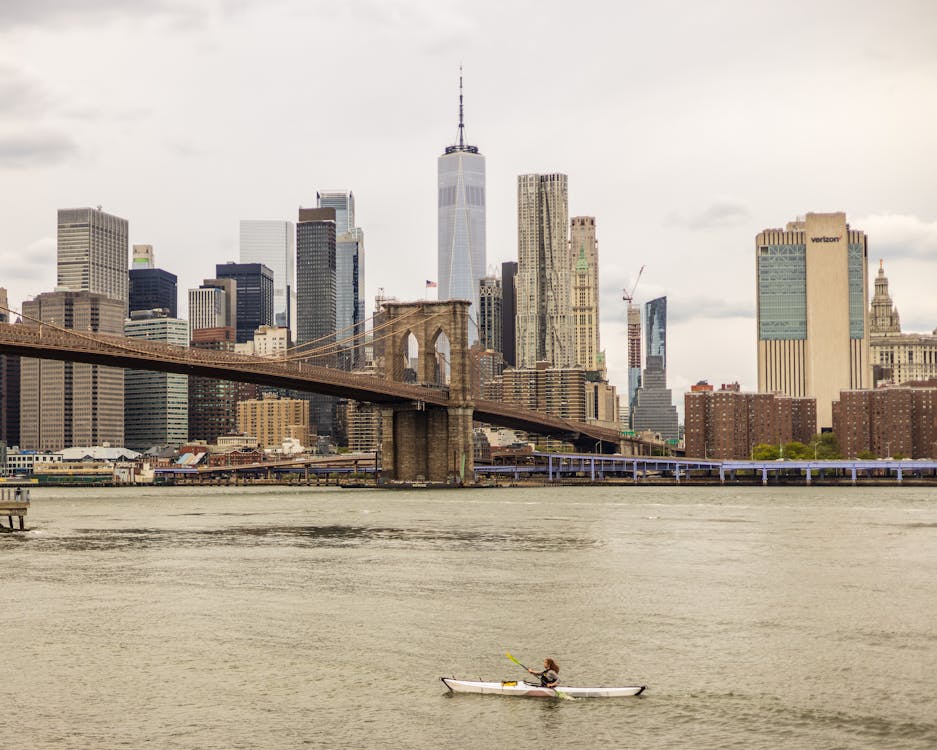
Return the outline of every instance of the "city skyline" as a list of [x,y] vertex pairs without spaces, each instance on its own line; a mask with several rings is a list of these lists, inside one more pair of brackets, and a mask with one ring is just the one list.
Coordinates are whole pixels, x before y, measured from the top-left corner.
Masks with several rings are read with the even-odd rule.
[[[324,62],[352,83],[334,94],[328,119],[276,121],[257,112],[297,84],[288,38],[268,57],[259,40],[290,8],[300,21],[308,11],[288,3],[245,3],[230,14],[197,2],[183,15],[165,3],[141,3],[118,18],[109,2],[94,3],[81,14],[11,2],[0,13],[0,75],[10,130],[0,132],[0,169],[9,199],[0,213],[0,254],[13,307],[54,287],[55,210],[66,206],[97,205],[129,221],[131,242],[152,244],[183,290],[196,287],[212,265],[238,259],[238,221],[254,217],[291,220],[298,204],[311,205],[317,186],[351,185],[368,206],[369,260],[367,308],[379,287],[401,299],[419,299],[435,265],[435,156],[452,131],[452,82],[461,61],[469,83],[473,142],[483,143],[487,161],[488,263],[516,260],[515,179],[523,173],[559,171],[570,174],[570,215],[595,215],[602,231],[601,332],[611,381],[623,389],[627,381],[623,287],[630,287],[641,265],[648,265],[636,295],[636,304],[666,293],[670,302],[668,384],[678,393],[701,378],[756,387],[755,292],[751,283],[751,240],[762,228],[810,211],[844,211],[868,235],[870,266],[885,258],[906,331],[930,331],[937,323],[926,289],[937,255],[936,189],[925,165],[934,162],[935,146],[926,129],[936,112],[928,86],[937,68],[934,10],[925,3],[904,3],[889,13],[871,3],[825,5],[794,37],[790,56],[778,61],[763,54],[757,30],[785,27],[792,11],[727,4],[713,12],[689,7],[674,27],[662,8],[607,9],[599,20],[569,19],[558,4],[544,4],[538,28],[570,30],[570,56],[589,61],[583,69],[556,58],[521,86],[505,86],[507,75],[520,72],[530,40],[513,47],[527,14],[508,8],[503,23],[479,35],[487,7],[399,5],[372,20],[355,8],[323,18]],[[379,72],[348,64],[348,55],[328,56],[353,25],[372,53],[408,47]],[[217,67],[189,57],[204,44],[210,45]],[[829,55],[830,34],[851,38],[848,49]],[[113,72],[112,56],[127,45],[127,71]],[[246,49],[263,62],[256,72],[238,59]],[[168,26],[180,32],[161,56]],[[77,83],[97,79],[106,97]],[[842,102],[862,101],[862,118]],[[125,73],[141,85],[122,86]],[[718,329],[717,346],[704,334]]]

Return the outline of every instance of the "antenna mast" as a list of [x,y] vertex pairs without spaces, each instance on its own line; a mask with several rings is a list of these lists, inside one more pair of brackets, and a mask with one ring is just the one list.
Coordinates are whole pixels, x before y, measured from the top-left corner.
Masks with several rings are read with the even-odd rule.
[[463,83],[462,66],[460,63],[459,88],[459,123],[458,127],[459,133],[459,150],[464,150],[464,132],[463,109]]

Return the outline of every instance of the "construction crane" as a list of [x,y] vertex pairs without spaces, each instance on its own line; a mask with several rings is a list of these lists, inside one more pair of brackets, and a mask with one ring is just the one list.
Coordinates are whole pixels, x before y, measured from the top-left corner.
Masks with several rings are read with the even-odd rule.
[[629,304],[632,303],[635,291],[642,274],[646,266],[642,265],[640,269],[636,279],[630,291],[627,288],[623,290],[623,300],[627,301]]

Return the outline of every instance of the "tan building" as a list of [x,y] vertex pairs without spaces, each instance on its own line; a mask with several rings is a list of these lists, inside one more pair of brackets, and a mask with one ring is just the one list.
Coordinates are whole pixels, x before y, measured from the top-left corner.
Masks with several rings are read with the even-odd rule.
[[697,384],[685,396],[685,452],[687,457],[709,459],[749,459],[755,445],[764,444],[778,445],[796,441],[807,443],[813,438],[816,419],[816,408],[814,399],[790,397],[782,394],[742,393],[736,384],[723,385],[717,392],[706,384]]
[[282,326],[272,326],[262,325],[256,329],[253,338],[249,341],[235,345],[235,351],[239,353],[269,358],[280,358],[285,357],[290,345],[290,339],[289,328]]
[[[124,373],[122,369],[82,363],[22,358],[20,395],[21,417],[20,443],[22,448],[40,450],[57,450],[77,446],[122,445],[124,440]],[[126,300],[119,300],[88,292],[58,291],[39,295],[32,300],[23,303],[23,320],[26,325],[35,326],[41,321],[74,330],[119,335],[123,334]]]
[[575,350],[575,364],[582,365],[587,371],[605,374],[605,357],[600,346],[599,323],[598,252],[594,217],[579,216],[571,218],[570,231],[570,257],[573,264],[572,273],[572,321]]
[[552,367],[570,367],[576,364],[570,297],[573,287],[567,235],[568,227],[568,188],[566,174],[527,174],[518,176],[518,268],[515,280],[516,304],[516,363],[519,368],[532,368],[544,360]]
[[348,449],[357,452],[375,451],[380,449],[381,441],[381,407],[376,404],[354,401],[347,401],[344,406]]
[[238,416],[238,431],[255,437],[263,448],[279,447],[286,438],[295,438],[305,446],[309,446],[309,402],[305,400],[280,398],[275,394],[267,393],[260,399],[253,399],[242,401],[237,404]]
[[871,303],[870,322],[870,341],[871,357],[876,383],[898,385],[911,382],[937,379],[937,334],[902,333],[898,311],[889,293],[888,279],[884,274],[882,262],[874,284],[875,292]]
[[872,385],[869,337],[866,235],[848,226],[845,214],[841,213],[808,213],[804,220],[789,223],[786,228],[765,230],[756,236],[756,270],[758,333],[758,390],[762,393],[780,392],[796,398],[816,398],[817,429],[832,427],[832,404],[841,390],[866,388]]

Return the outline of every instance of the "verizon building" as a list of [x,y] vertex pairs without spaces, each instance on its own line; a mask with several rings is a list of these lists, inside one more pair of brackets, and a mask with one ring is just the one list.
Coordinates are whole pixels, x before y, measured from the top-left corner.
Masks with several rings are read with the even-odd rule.
[[758,335],[758,391],[764,393],[780,392],[795,398],[816,398],[817,430],[833,427],[832,404],[843,390],[868,388],[872,386],[869,340],[867,264],[867,241],[864,232],[849,228],[844,212],[831,213],[808,213],[805,219],[788,223],[785,229],[767,229],[756,236],[757,319]]

